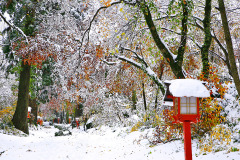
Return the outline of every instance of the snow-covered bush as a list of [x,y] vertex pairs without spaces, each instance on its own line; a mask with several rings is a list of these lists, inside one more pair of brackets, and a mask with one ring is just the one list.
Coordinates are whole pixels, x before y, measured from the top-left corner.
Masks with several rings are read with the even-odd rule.
[[207,133],[199,140],[199,144],[200,154],[202,153],[211,152],[216,152],[229,149],[230,148],[231,148],[230,144],[231,140],[231,132],[230,128],[226,125],[224,125],[220,124],[220,125],[215,126],[209,134]]
[[234,143],[240,143],[240,115],[240,109],[239,98],[237,94],[236,88],[234,83],[229,83],[225,85],[228,87],[228,90],[224,97],[224,98],[225,99],[220,102],[224,109],[223,115],[224,114],[226,118],[225,123],[231,130],[232,134],[232,138]]
[[[12,90],[13,86],[16,85],[15,77],[16,78],[14,75],[9,75],[9,77],[6,77],[4,73],[0,69],[0,109],[2,109],[8,106],[11,106],[14,102],[16,100],[16,96],[14,96],[14,92]],[[1,60],[0,62],[1,64]]]
[[10,124],[11,124],[11,120],[14,112],[15,110],[16,97],[14,89],[14,87],[16,84],[16,79],[15,75],[9,73],[7,77],[3,66],[5,66],[9,65],[6,59],[3,58],[4,56],[2,52],[0,47],[0,62],[1,66],[0,71],[0,129],[4,129],[8,128],[6,126]]
[[219,117],[223,117],[223,122],[222,120],[221,124],[217,125],[210,130],[206,133],[204,135],[199,141],[199,144],[200,154],[210,152],[216,152],[224,150],[226,150],[229,152],[237,151],[239,149],[230,145],[232,145],[231,141],[239,143],[240,132],[239,115],[239,107],[240,109],[239,99],[237,99],[237,92],[234,83],[225,82],[222,86],[227,89],[224,94],[222,98],[215,98],[215,102],[216,100],[218,104],[216,107],[219,111],[220,108],[220,112]]
[[[130,104],[128,98],[122,95],[112,95],[102,98],[102,102],[101,105],[97,105],[93,111],[93,107],[95,106],[92,107],[91,114],[94,115],[94,121],[92,118],[92,122],[94,126],[99,125],[118,126],[128,126],[130,122],[131,110],[131,108],[129,108]],[[86,109],[85,111],[85,115],[87,113]]]
[[11,120],[14,112],[15,111],[15,107],[5,107],[4,109],[0,110],[0,125],[1,129],[4,129],[6,125],[11,124]]
[[182,138],[182,125],[180,124],[173,124],[172,122],[174,121],[173,117],[173,113],[172,111],[168,109],[164,109],[161,115],[160,113],[160,118],[157,114],[156,117],[157,126],[155,128],[154,134],[154,138],[153,138],[152,142],[154,145],[158,143],[165,143],[169,142],[173,140],[177,140]]
[[238,118],[240,118],[239,114],[240,110],[240,106],[238,97],[237,96],[237,92],[234,83],[226,83],[228,84],[224,84],[228,87],[227,93],[224,95],[224,99],[220,101],[220,103],[223,107],[224,108],[223,113],[226,117],[226,123],[230,124],[228,125],[233,125],[235,126],[238,122]]
[[11,121],[14,113],[15,111],[16,103],[11,107],[5,107],[4,109],[0,110],[0,133],[8,134],[9,135],[26,136],[27,136],[26,134],[19,130],[14,127]]

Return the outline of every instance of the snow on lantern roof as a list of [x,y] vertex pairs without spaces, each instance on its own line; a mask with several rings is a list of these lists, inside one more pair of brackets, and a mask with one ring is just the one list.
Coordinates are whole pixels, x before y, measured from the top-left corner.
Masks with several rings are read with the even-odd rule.
[[171,85],[170,83],[169,89],[171,93],[174,97],[208,97],[210,96],[210,92],[208,90],[203,84],[201,81],[193,79],[178,79],[170,81]]
[[28,107],[28,112],[31,112],[32,108],[30,107]]

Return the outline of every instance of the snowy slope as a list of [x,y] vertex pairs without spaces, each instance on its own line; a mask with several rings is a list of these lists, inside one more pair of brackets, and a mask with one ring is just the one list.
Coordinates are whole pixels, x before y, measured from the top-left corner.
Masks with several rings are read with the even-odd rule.
[[[0,152],[1,153],[0,159],[7,160],[26,160],[30,159],[39,160],[68,160],[66,159],[75,160],[126,160],[184,160],[184,153],[182,141],[176,141],[165,144],[159,144],[158,146],[150,147],[148,141],[145,137],[145,135],[151,136],[151,130],[146,130],[142,132],[137,131],[132,133],[128,133],[126,128],[118,129],[114,129],[106,127],[103,127],[99,130],[92,129],[87,132],[77,129],[70,130],[74,133],[70,136],[54,137],[54,133],[58,130],[52,127],[53,128],[43,128],[39,130],[30,130],[30,137],[20,137],[2,134],[0,134]],[[199,152],[196,148],[196,143],[193,141],[193,159],[196,160],[238,160],[240,156],[240,152],[229,152],[223,151],[206,155],[194,156]]]

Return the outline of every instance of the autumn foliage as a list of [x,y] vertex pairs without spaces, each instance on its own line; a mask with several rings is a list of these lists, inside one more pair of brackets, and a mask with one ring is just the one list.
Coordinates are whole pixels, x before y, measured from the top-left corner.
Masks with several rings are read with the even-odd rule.
[[199,77],[199,79],[201,79],[206,82],[207,82],[206,86],[210,91],[211,97],[207,98],[201,99],[200,104],[200,111],[201,119],[200,117],[201,122],[195,127],[193,129],[194,132],[200,135],[202,135],[208,131],[209,131],[214,127],[219,124],[225,121],[225,117],[222,115],[223,107],[219,104],[222,98],[223,100],[224,96],[225,92],[226,94],[227,88],[220,80],[219,76],[217,74],[218,70],[210,65],[210,74],[208,79],[204,79],[202,73]]
[[14,50],[16,50],[16,55],[23,59],[24,64],[33,65],[38,67],[36,68],[41,68],[42,63],[49,57],[51,57],[56,60],[57,59],[56,52],[52,44],[46,41],[42,38],[38,36],[34,36],[36,37],[30,37],[29,39],[29,43],[27,43],[24,41],[20,41],[13,43],[12,47],[13,47]]
[[[173,140],[179,139],[181,136],[183,131],[182,126],[182,124],[176,124],[171,123],[174,121],[173,115],[173,111],[169,109],[164,109],[162,115],[163,120],[161,124],[160,122],[159,124],[155,129],[154,136],[155,138],[152,143],[154,144],[161,143],[165,143],[169,142]],[[156,118],[158,117],[156,116],[155,116]]]
[[111,0],[101,0],[100,2],[102,3],[107,7],[111,6]]

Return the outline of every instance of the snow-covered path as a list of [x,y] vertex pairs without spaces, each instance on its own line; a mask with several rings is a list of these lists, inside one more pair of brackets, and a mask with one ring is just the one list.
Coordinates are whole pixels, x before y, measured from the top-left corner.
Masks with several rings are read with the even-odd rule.
[[[184,155],[183,144],[181,141],[177,141],[166,144],[161,144],[154,147],[149,147],[149,142],[145,139],[140,140],[141,135],[145,135],[145,132],[135,132],[128,134],[123,130],[117,129],[116,131],[109,128],[102,128],[100,131],[93,129],[86,132],[76,129],[72,130],[72,136],[67,136],[55,137],[54,134],[59,129],[51,128],[44,128],[40,130],[30,131],[30,137],[19,137],[2,134],[0,132],[0,153],[2,153],[0,160],[28,160],[32,159],[37,160],[109,160],[178,160],[184,160]],[[195,154],[196,150],[195,143],[193,143],[193,159],[196,160],[217,160],[236,160],[240,159],[239,152],[232,152],[226,155],[226,151],[220,152],[213,154],[203,155],[196,157]]]
[[49,129],[44,129],[36,131],[30,131],[30,137],[19,137],[0,134],[0,140],[1,144],[0,151],[5,151],[0,158],[1,159],[16,160],[25,159],[23,160],[35,158],[36,159],[52,160],[57,159],[70,159],[91,160],[102,159],[106,160],[111,159],[133,159],[146,159],[142,157],[148,157],[148,154],[151,154],[150,148],[148,152],[147,146],[138,144],[137,139],[133,139],[138,136],[135,134],[129,135],[115,131],[109,130],[98,132],[93,129],[93,130],[88,131],[88,133],[76,129],[72,130],[73,134],[72,136],[65,136],[55,137],[54,132],[59,130],[53,128]]

